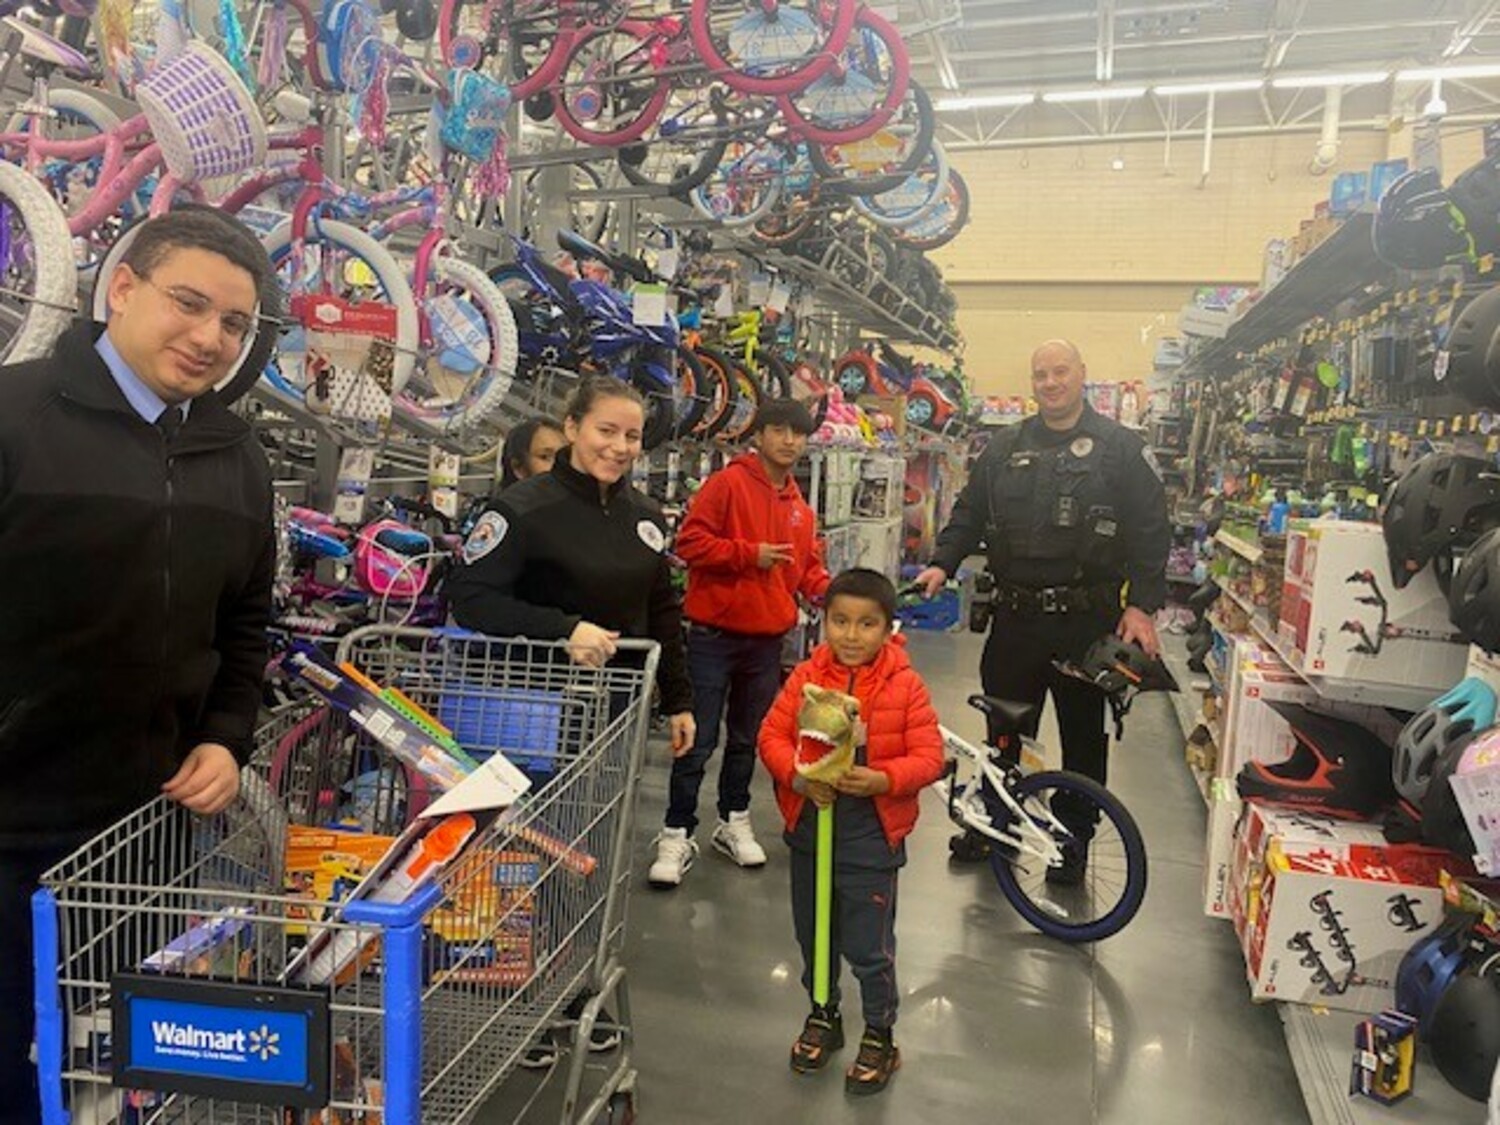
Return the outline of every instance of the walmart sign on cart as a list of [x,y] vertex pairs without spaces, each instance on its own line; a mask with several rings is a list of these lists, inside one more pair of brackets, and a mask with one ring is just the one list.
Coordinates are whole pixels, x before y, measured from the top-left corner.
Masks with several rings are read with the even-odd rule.
[[116,1078],[137,1088],[187,1092],[266,1104],[313,1106],[326,1103],[328,1059],[327,995],[322,993],[130,974],[117,977],[114,986],[114,1024],[125,1050],[116,1055]]

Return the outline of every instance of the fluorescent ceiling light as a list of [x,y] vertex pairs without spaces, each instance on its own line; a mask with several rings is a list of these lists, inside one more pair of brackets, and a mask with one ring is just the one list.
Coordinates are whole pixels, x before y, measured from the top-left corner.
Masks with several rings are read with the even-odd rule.
[[1343,86],[1353,86],[1382,83],[1389,78],[1389,71],[1369,71],[1338,74],[1314,75],[1297,75],[1279,76],[1272,79],[1272,87],[1279,89],[1290,89]]
[[1431,81],[1436,80],[1493,77],[1500,76],[1500,64],[1473,64],[1444,67],[1409,69],[1397,72],[1397,81]]
[[1146,87],[1099,87],[1094,89],[1044,92],[1041,97],[1045,103],[1063,103],[1114,100],[1124,100],[1143,96],[1146,92]]
[[1160,96],[1171,96],[1229,92],[1251,91],[1260,89],[1264,84],[1264,78],[1195,82],[1191,83],[1158,85],[1153,87],[1153,92]]
[[1035,101],[1036,95],[1033,91],[1032,92],[1006,93],[963,95],[939,98],[933,105],[937,112],[949,112],[987,108],[1017,107],[1029,104]]

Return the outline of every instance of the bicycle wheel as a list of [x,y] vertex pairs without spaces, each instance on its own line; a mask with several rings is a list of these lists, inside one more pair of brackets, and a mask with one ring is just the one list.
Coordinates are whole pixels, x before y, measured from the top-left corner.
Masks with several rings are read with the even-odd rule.
[[860,9],[855,26],[835,68],[797,92],[778,96],[778,103],[789,126],[810,143],[846,144],[872,137],[889,122],[903,103],[910,80],[909,55],[896,27],[867,8]]
[[675,425],[671,436],[676,439],[685,436],[697,426],[707,406],[707,400],[703,393],[703,386],[710,378],[700,358],[691,348],[679,343],[676,348],[676,375],[678,380],[680,397]]
[[738,392],[737,384],[731,372],[728,360],[716,350],[699,345],[693,350],[702,375],[695,392],[697,403],[697,416],[689,430],[694,437],[709,438],[718,433],[729,420]]
[[851,201],[857,211],[872,222],[885,228],[904,229],[916,225],[941,204],[947,192],[951,171],[944,146],[939,142],[934,142],[927,158],[921,167],[895,188],[872,196],[855,195]]
[[656,37],[650,25],[628,21],[617,27],[578,38],[570,45],[564,67],[552,86],[557,120],[570,135],[584,144],[619,146],[638,140],[658,120],[671,92],[671,82],[656,70],[651,57]]
[[[384,386],[386,375],[354,382],[349,393],[358,397],[331,405],[360,421],[374,421],[381,410],[369,385],[373,381],[387,398],[403,390],[414,368],[420,336],[416,303],[404,270],[381,244],[359,229],[338,221],[324,219],[308,230],[298,255],[294,253],[292,221],[284,222],[262,240],[281,281],[293,319],[291,332],[281,348],[282,360],[297,356],[299,342],[306,355],[306,331],[317,330],[315,298],[331,298],[332,302],[358,306],[364,320],[372,320],[374,314],[393,309],[394,330],[377,338],[377,343],[384,341],[390,348],[389,387]],[[290,382],[308,390],[305,380],[293,377]]]
[[444,0],[438,26],[440,52],[448,67],[475,69],[509,86],[513,100],[521,101],[547,87],[562,71],[574,34],[565,24],[560,6],[538,0],[511,0],[501,3],[490,0]]
[[[1102,785],[1080,774],[1060,770],[1039,772],[1020,778],[1010,790],[1035,825],[1049,832],[1063,849],[1085,848],[1087,857],[1082,882],[1074,887],[1048,884],[1046,863],[1025,853],[1011,861],[999,847],[991,850],[991,866],[1000,889],[1021,916],[1045,935],[1067,942],[1090,942],[1112,936],[1130,922],[1141,906],[1147,887],[1147,856],[1140,830],[1122,802]],[[1091,833],[1093,838],[1085,840],[1078,830],[1054,829],[1046,813]],[[1010,812],[992,799],[998,822]]]
[[598,170],[588,163],[568,164],[568,185],[562,191],[556,190],[558,173],[554,168],[538,167],[527,175],[523,203],[522,239],[534,242],[541,238],[542,229],[549,225],[578,232],[590,241],[597,242],[604,237],[611,215],[611,203],[596,198],[607,186]]
[[758,0],[692,0],[689,29],[701,59],[727,84],[746,93],[767,95],[788,94],[805,87],[833,67],[854,26],[856,4],[851,0],[839,0],[828,9],[820,0],[801,0],[795,3],[762,2]]
[[399,410],[450,427],[474,424],[498,407],[510,390],[516,367],[518,344],[515,319],[504,295],[480,268],[449,254],[432,258],[432,286],[423,298],[423,308],[431,329],[432,345],[425,364],[415,366],[413,377],[394,398]]
[[[269,363],[278,340],[278,333],[274,325],[281,315],[280,292],[271,287],[261,297],[261,318],[256,333],[246,341],[238,361],[215,389],[224,404],[231,404],[241,398],[259,379]],[[139,221],[124,230],[109,248],[96,270],[89,304],[95,321],[106,324],[109,318],[108,295],[108,280],[132,243],[139,228]],[[175,210],[206,206],[199,204],[179,204]]]
[[923,164],[934,143],[936,118],[930,98],[921,85],[912,80],[900,109],[880,130],[864,140],[838,145],[809,144],[809,158],[821,177],[820,187],[830,191],[858,195],[875,195],[898,187]]
[[77,301],[77,271],[71,248],[71,236],[63,212],[39,182],[14,165],[0,162],[0,363],[15,363],[47,355],[68,325]]
[[782,360],[765,348],[758,348],[755,357],[756,377],[765,397],[773,398],[791,398],[791,382],[789,370]]
[[910,225],[892,232],[894,237],[903,245],[919,251],[927,251],[939,248],[956,238],[968,222],[970,203],[967,186],[957,171],[950,169],[945,194]]
[[662,188],[674,195],[685,194],[705,181],[723,159],[729,136],[735,131],[738,117],[723,106],[718,95],[691,88],[674,89],[657,122],[654,136],[622,148],[617,155],[620,171],[628,182],[636,186]]
[[735,142],[729,145],[724,158],[708,179],[690,192],[689,198],[695,209],[706,218],[717,220],[727,227],[733,228],[749,226],[766,214],[781,196],[789,162],[781,146],[775,142],[762,140],[751,143]]
[[763,396],[761,389],[753,375],[738,361],[729,359],[730,370],[733,377],[732,382],[738,396],[716,436],[727,442],[736,442],[747,435],[757,413]]

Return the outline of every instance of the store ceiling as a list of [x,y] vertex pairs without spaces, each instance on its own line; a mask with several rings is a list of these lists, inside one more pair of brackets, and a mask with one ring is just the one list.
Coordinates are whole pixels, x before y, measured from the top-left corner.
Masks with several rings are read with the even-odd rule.
[[[1378,70],[1477,62],[1500,62],[1500,0],[1179,0],[900,0],[899,21],[911,50],[914,75],[938,96],[1081,89],[1098,84],[1135,86]],[[1190,119],[1194,111],[1184,94],[1169,114],[1164,98],[1154,94],[1130,102],[1063,106],[1033,104],[944,114],[950,143],[1016,143],[1020,130],[1031,138],[1161,131]],[[1227,127],[1307,127],[1303,115],[1322,106],[1322,90],[1288,91],[1269,89],[1216,94],[1216,120]],[[1388,81],[1347,89],[1344,116],[1351,121],[1410,115],[1430,101],[1431,84]],[[1500,96],[1500,78],[1445,83],[1444,98],[1453,114],[1481,113]]]

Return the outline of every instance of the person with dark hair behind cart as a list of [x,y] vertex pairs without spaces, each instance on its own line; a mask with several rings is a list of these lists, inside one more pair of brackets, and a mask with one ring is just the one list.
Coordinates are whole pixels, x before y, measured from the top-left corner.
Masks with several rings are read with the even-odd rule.
[[[621,380],[605,377],[586,381],[571,398],[563,421],[567,442],[549,472],[524,480],[498,494],[470,532],[448,591],[454,618],[461,626],[492,635],[566,641],[570,657],[580,663],[599,668],[615,656],[620,637],[652,639],[662,645],[657,677],[661,709],[668,717],[673,757],[686,753],[693,744],[695,728],[679,597],[673,585],[666,553],[666,527],[659,505],[630,485],[630,470],[641,451],[645,414],[641,395]],[[595,1028],[592,1049],[609,1049],[620,1041],[605,1019]],[[541,1066],[550,1062],[547,1046],[535,1047],[522,1065]]]
[[563,426],[553,418],[539,415],[530,418],[514,426],[504,440],[500,455],[501,474],[499,488],[504,490],[521,481],[546,472],[551,469],[558,451],[566,445]]

